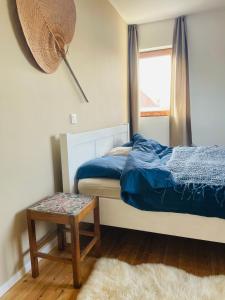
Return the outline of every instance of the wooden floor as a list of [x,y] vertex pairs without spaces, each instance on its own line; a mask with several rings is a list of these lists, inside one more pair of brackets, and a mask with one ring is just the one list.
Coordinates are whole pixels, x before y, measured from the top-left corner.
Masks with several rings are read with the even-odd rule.
[[[132,264],[147,263],[161,263],[180,268],[197,275],[202,276],[217,274],[225,274],[225,244],[220,244],[154,234],[129,230],[104,227],[102,230],[102,255],[105,257],[117,258]],[[56,262],[42,261],[40,264],[40,275],[37,279],[33,279],[30,274],[25,275],[23,279],[16,284],[1,300],[34,300],[38,299],[49,300],[69,300],[76,299],[76,296],[79,291],[72,288],[72,271],[70,265],[63,264]],[[83,281],[85,281],[90,273],[96,260],[93,256],[89,256],[83,264],[82,272]]]

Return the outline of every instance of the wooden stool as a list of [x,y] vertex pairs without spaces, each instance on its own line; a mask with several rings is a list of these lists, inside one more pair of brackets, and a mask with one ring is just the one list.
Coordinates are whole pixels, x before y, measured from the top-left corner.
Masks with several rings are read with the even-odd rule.
[[[39,274],[38,261],[38,257],[52,260],[53,261],[61,261],[65,263],[72,263],[74,287],[79,288],[81,284],[81,278],[80,263],[95,245],[99,255],[100,247],[100,230],[99,207],[99,201],[98,197],[90,197],[76,194],[58,193],[50,197],[49,197],[38,202],[27,209],[27,218],[30,249],[31,264],[32,270],[32,275],[35,279]],[[58,241],[58,246],[59,250],[64,250],[66,243],[66,231],[71,231],[71,247],[72,257],[68,258],[50,255],[39,251],[47,241],[42,240],[38,242],[36,240],[35,221],[37,220],[57,223]],[[94,214],[94,232],[79,229],[79,224],[92,210]],[[92,237],[91,241],[81,253],[80,248],[80,235]],[[69,228],[64,227],[68,224]]]

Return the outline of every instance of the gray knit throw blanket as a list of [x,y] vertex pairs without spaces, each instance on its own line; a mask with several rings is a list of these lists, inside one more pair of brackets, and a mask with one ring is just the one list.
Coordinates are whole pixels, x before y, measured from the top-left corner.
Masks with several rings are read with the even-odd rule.
[[188,185],[189,184],[197,184],[213,186],[225,186],[225,146],[203,146],[199,147],[174,147],[171,158],[167,165],[174,177],[176,183]]

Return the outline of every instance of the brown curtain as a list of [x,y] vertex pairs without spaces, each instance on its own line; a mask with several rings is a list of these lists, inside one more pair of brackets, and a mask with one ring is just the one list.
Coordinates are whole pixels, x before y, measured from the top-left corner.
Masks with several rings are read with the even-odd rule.
[[190,113],[190,105],[189,82],[188,53],[187,38],[187,33],[185,17],[180,17],[176,19],[173,38],[172,62],[171,95],[170,123],[170,142],[171,146],[184,145],[188,146],[192,145],[191,118]]
[[139,51],[138,42],[138,36],[137,25],[129,25],[128,28],[128,73],[129,105],[130,128],[131,137],[134,133],[137,133],[139,129],[139,95],[138,72],[138,55]]

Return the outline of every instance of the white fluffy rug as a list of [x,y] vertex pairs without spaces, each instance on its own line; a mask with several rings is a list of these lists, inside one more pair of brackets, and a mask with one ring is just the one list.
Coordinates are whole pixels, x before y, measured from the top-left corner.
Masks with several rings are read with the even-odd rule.
[[225,276],[221,275],[217,276],[199,277],[189,274],[184,271],[171,267],[160,264],[144,264],[133,266],[115,259],[101,258],[96,264],[86,284],[84,285],[79,294],[77,300],[221,300],[225,299]]

